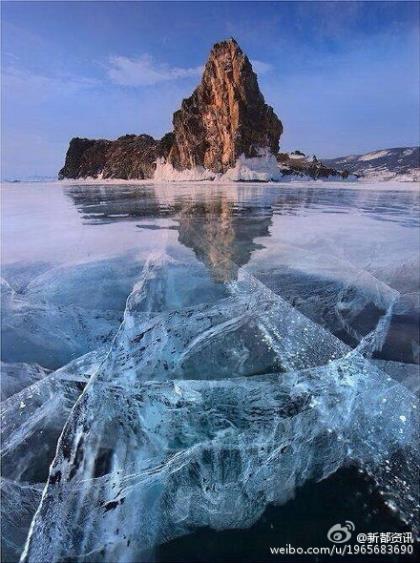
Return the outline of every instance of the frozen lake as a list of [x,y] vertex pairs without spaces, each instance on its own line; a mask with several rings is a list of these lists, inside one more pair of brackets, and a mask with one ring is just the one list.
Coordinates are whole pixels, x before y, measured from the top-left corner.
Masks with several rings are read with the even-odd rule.
[[[416,519],[418,437],[417,433],[419,274],[419,193],[400,184],[303,183],[267,184],[144,184],[4,183],[2,190],[2,356],[4,561],[17,561],[25,544],[26,561],[146,561],[197,560],[201,544],[207,546],[199,561],[270,561],[269,545],[305,544],[298,531],[312,509],[313,521],[305,523],[309,545],[328,545],[326,534],[331,525],[351,519],[361,532],[414,530]],[[245,551],[232,551],[231,542],[247,545]]]

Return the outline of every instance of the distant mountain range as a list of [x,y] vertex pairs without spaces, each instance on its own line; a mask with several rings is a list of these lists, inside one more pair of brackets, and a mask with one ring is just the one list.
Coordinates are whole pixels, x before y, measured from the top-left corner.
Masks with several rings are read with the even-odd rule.
[[326,166],[340,170],[347,170],[350,174],[354,174],[369,179],[382,180],[399,179],[397,180],[420,181],[420,148],[418,147],[404,147],[384,149],[364,154],[346,156],[333,159],[322,159],[322,163]]

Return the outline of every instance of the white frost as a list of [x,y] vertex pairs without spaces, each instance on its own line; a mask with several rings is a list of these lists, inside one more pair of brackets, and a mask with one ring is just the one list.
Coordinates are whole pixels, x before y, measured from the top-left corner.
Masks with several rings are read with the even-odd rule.
[[156,169],[153,178],[154,181],[171,182],[181,181],[181,182],[214,180],[218,175],[212,171],[208,170],[201,166],[199,166],[181,171],[175,169],[169,162],[165,162],[164,158],[159,158],[156,163]]
[[268,151],[263,151],[259,157],[247,158],[242,154],[238,159],[234,168],[229,169],[226,173],[221,176],[220,181],[261,181],[280,180],[282,176],[276,158]]
[[217,180],[218,182],[227,183],[241,181],[254,181],[263,182],[280,180],[282,175],[276,159],[267,149],[260,150],[260,155],[256,157],[248,158],[243,154],[238,158],[234,167],[228,170],[223,174],[219,174],[199,166],[181,171],[176,170],[170,163],[164,161],[164,159],[158,159],[153,181],[174,182],[181,182]]

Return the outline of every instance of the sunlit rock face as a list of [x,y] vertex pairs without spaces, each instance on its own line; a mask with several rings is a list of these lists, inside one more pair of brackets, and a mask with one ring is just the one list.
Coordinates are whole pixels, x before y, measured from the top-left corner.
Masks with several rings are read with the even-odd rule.
[[266,105],[259,88],[256,75],[248,58],[242,51],[233,38],[213,45],[201,82],[190,98],[183,100],[181,109],[174,114],[173,120],[175,141],[169,155],[169,161],[176,169],[183,169],[202,166],[215,172],[224,172],[235,165],[237,158],[243,154],[248,157],[258,156],[261,149],[269,149],[274,155],[278,152],[280,136],[283,130],[282,124],[270,106]]

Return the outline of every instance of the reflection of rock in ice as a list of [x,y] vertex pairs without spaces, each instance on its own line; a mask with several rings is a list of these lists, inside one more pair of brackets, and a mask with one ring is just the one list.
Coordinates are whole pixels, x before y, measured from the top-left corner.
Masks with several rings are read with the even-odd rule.
[[173,217],[178,223],[179,239],[181,243],[194,251],[198,259],[208,266],[216,281],[227,281],[235,278],[238,266],[243,266],[248,262],[253,251],[262,247],[254,242],[254,238],[268,236],[273,211],[269,203],[273,200],[273,194],[265,196],[268,205],[262,205],[251,198],[251,202],[238,202],[232,193],[205,189],[187,193],[177,192],[174,187],[169,197],[171,204],[165,196],[160,204],[157,196],[162,192],[149,186],[145,190],[125,191],[123,187],[101,186],[101,188],[93,186],[89,191],[74,187],[67,192],[88,222],[101,222],[125,220],[129,217],[135,219],[140,217],[159,218]]
[[269,236],[268,229],[271,223],[272,211],[270,207],[258,209],[252,208],[253,213],[249,212],[250,208],[237,208],[224,192],[215,197],[213,193],[201,202],[184,200],[183,205],[177,217],[179,224],[179,242],[193,249],[197,257],[207,265],[217,281],[225,282],[236,278],[238,267],[242,266],[248,262],[253,251],[262,247],[254,242],[255,237]]
[[[377,480],[408,521],[412,521],[412,499],[416,483],[409,470],[416,452],[416,421],[413,395],[366,359],[299,312],[243,269],[238,269],[238,280],[227,285],[225,294],[201,302],[194,300],[174,309],[173,283],[190,280],[193,272],[168,257],[150,260],[128,300],[124,319],[110,351],[73,410],[60,439],[47,486],[29,536],[24,559],[33,562],[57,561],[65,557],[89,561],[139,561],[143,550],[204,525],[218,529],[248,526],[257,519],[268,502],[284,503],[305,480],[324,478],[348,460],[356,460],[371,470],[398,461],[403,486],[385,471],[378,472]],[[359,345],[360,351],[369,355],[389,326],[381,323]]]
[[[154,189],[150,187],[128,186],[120,185],[116,186],[108,185],[90,186],[87,190],[85,185],[79,186],[75,185],[67,188],[65,192],[71,199],[82,215],[85,222],[94,224],[99,222],[102,223],[120,221],[129,218],[134,218],[156,216],[165,216],[164,209],[161,208]],[[167,208],[166,215],[172,214],[173,210]]]
[[[131,189],[121,186],[92,186],[89,190],[73,187],[68,192],[87,221],[117,221],[126,216],[155,218],[172,217],[178,222],[179,242],[192,249],[198,259],[208,267],[216,281],[223,282],[235,279],[238,266],[246,265],[255,250],[270,244],[270,233],[278,222],[272,215],[300,215],[330,208],[343,214],[364,215],[403,226],[414,226],[418,220],[415,212],[416,194],[400,193],[396,196],[388,196],[378,216],[378,193],[345,190],[337,197],[335,190],[298,188],[291,190],[285,187],[280,190],[264,185],[234,187],[228,191],[215,187],[209,192],[208,186],[195,186],[193,191],[173,186],[168,192],[167,188],[146,186],[142,189]],[[366,252],[366,248],[360,245],[359,235],[337,245],[327,230],[324,237],[322,224],[334,221],[331,215],[317,215],[317,222],[308,228],[301,222],[296,223],[299,232],[278,231],[272,262],[269,255],[264,266],[260,267],[266,253],[255,253],[253,258],[257,257],[257,275],[265,284],[291,302],[296,308],[352,346],[356,345],[376,324],[389,306],[389,296],[397,290],[401,293],[395,304],[385,345],[379,354],[382,359],[410,362],[417,361],[419,356],[416,303],[418,280],[417,257],[414,252],[404,254],[403,263],[385,257],[381,246],[375,245]],[[362,260],[352,265],[346,258],[352,245],[360,251]],[[396,230],[395,239],[401,237]]]

